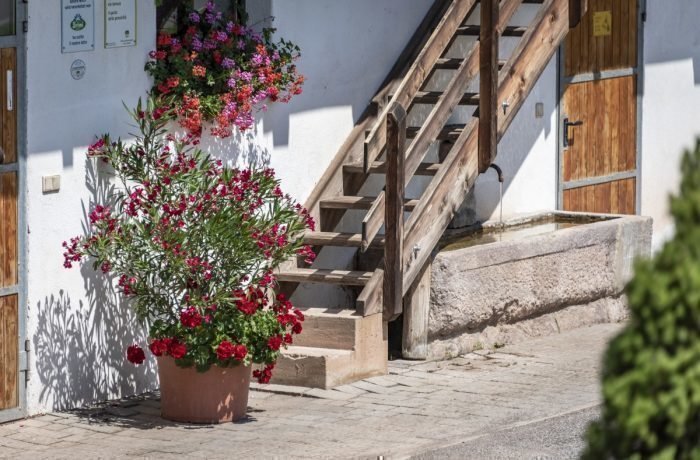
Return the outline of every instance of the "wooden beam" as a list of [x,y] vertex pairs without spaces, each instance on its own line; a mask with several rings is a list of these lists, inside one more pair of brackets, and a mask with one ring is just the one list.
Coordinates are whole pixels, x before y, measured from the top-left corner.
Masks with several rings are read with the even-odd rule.
[[401,314],[403,307],[403,277],[402,262],[404,230],[404,173],[406,130],[406,111],[399,103],[393,103],[387,115],[387,149],[386,158],[387,166],[385,199],[386,203],[384,223],[385,227],[384,266],[384,319],[388,321],[394,320]]
[[588,8],[588,0],[569,0],[569,28],[572,29],[578,26],[581,21],[583,17],[586,13]]
[[498,64],[499,40],[498,30],[499,12],[499,0],[481,0],[480,50],[479,54],[480,84],[479,111],[479,173],[485,172],[494,160],[497,152],[497,144]]
[[428,335],[431,281],[431,262],[425,264],[417,282],[410,288],[404,300],[404,304],[402,340],[402,355],[403,359],[424,360],[428,358]]

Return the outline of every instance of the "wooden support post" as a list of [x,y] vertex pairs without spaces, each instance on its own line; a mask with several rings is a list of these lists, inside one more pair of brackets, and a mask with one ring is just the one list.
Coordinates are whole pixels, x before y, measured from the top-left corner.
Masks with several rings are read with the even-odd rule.
[[480,90],[479,113],[479,173],[485,172],[494,160],[497,152],[498,84],[498,73],[499,33],[498,29],[499,15],[499,0],[481,0],[480,48]]
[[383,301],[384,307],[384,318],[388,321],[394,320],[401,314],[403,306],[403,268],[402,264],[404,216],[404,173],[406,130],[406,111],[400,104],[396,103],[389,108],[387,116],[387,141],[386,160],[387,164],[385,198],[385,237],[384,260],[385,264]]
[[569,28],[572,29],[576,27],[580,23],[588,8],[588,0],[569,0]]
[[414,285],[409,289],[404,302],[402,347],[402,357],[405,359],[424,360],[428,358],[428,332],[431,282],[431,262],[425,264]]

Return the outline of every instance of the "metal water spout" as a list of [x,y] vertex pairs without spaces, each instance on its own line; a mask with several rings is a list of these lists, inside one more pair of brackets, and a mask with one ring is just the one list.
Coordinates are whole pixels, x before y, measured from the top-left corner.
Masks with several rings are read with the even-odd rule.
[[503,225],[503,190],[504,176],[502,170],[497,164],[493,163],[489,166],[496,171],[498,175],[499,187],[499,202],[500,210],[499,221],[501,228]]

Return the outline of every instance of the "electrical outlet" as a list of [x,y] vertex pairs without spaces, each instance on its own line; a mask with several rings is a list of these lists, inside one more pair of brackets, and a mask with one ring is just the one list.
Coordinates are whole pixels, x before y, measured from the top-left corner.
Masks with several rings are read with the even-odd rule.
[[50,176],[42,176],[42,192],[46,194],[47,193],[57,193],[60,189],[61,179],[61,175],[54,175]]

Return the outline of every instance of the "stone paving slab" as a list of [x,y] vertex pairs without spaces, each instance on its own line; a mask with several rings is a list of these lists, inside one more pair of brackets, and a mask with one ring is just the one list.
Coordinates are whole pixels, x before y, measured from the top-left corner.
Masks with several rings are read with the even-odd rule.
[[598,379],[601,355],[608,341],[621,327],[608,324],[576,330],[491,351],[483,350],[448,361],[428,362],[395,361],[390,363],[388,376],[371,378],[332,390],[323,390],[273,385],[252,385],[247,418],[241,422],[214,426],[176,424],[158,418],[158,393],[110,402],[90,408],[41,416],[0,426],[0,459],[82,458],[359,458],[405,458],[533,421],[548,419],[598,405],[600,401]]

